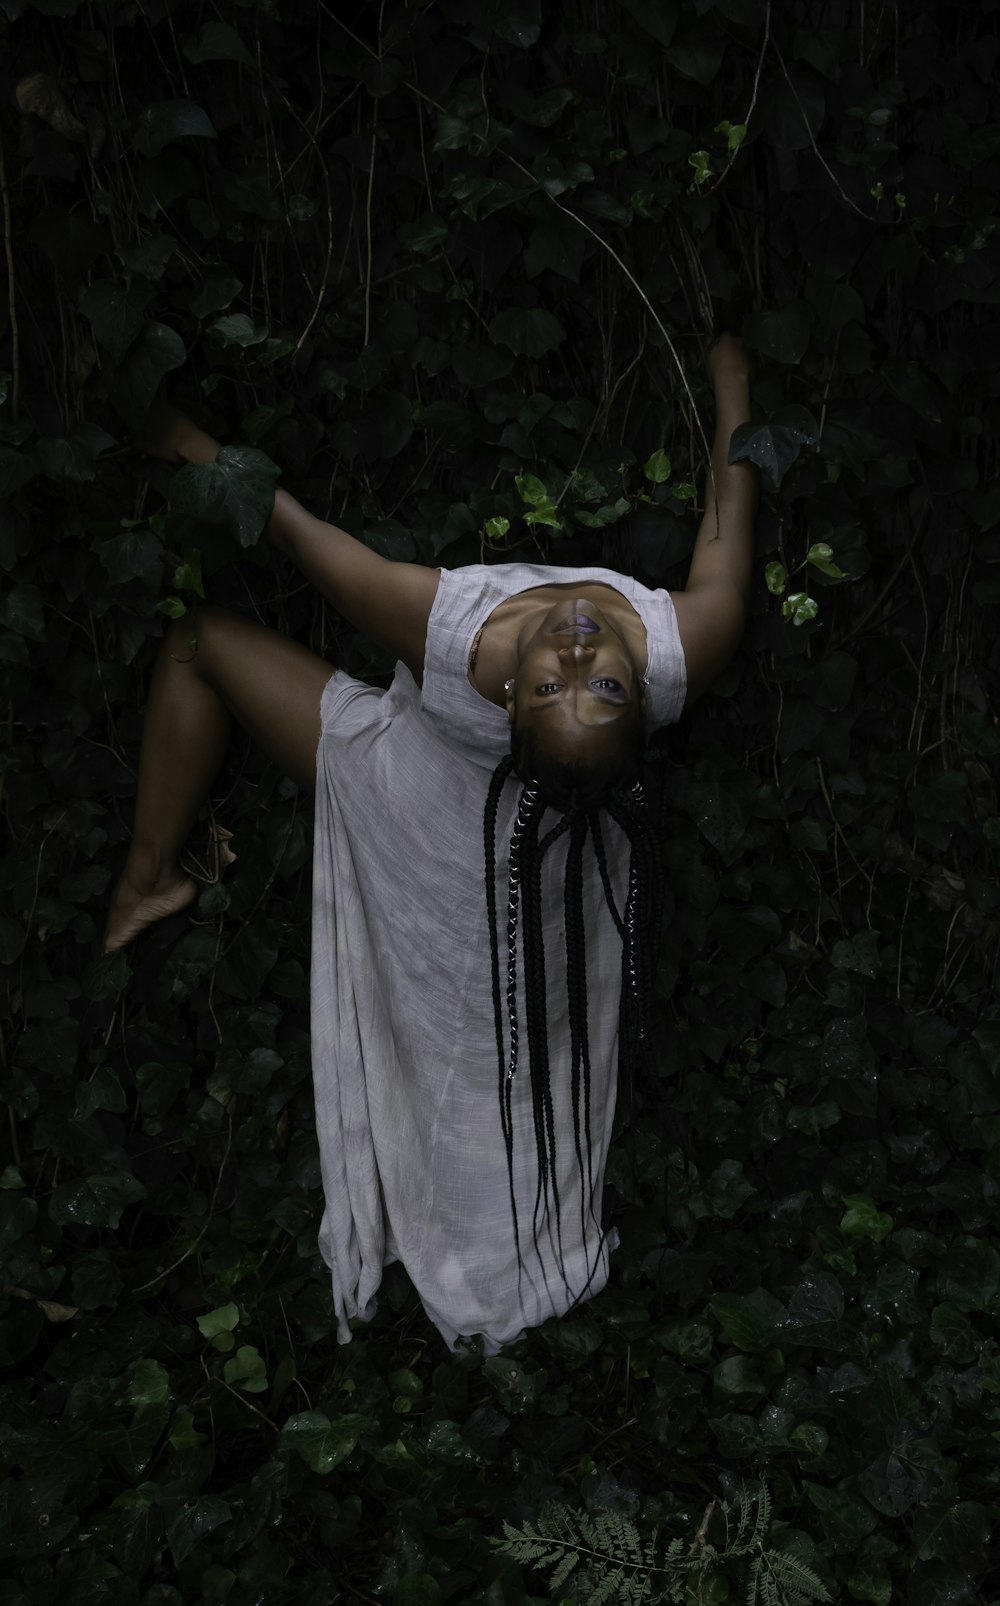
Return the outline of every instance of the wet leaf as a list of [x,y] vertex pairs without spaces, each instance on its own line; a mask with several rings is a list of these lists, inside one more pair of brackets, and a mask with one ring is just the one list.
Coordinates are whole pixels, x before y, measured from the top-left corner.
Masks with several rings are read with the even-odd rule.
[[156,156],[168,145],[178,140],[191,137],[216,139],[216,132],[207,114],[201,107],[186,99],[171,99],[149,106],[136,121],[133,145],[142,154],[148,157]]
[[280,472],[270,458],[256,448],[241,446],[222,447],[214,462],[187,466],[178,471],[171,484],[171,503],[177,512],[229,527],[241,546],[250,546],[260,538],[273,506],[275,486]]

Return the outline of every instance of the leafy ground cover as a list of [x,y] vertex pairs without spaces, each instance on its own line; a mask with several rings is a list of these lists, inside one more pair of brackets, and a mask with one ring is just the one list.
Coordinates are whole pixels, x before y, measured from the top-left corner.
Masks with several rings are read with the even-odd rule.
[[[7,998],[1,1090],[10,1141],[0,1178],[2,1551],[17,1606],[351,1601],[519,1603],[543,1598],[546,1578],[492,1543],[560,1506],[691,1542],[726,1549],[708,1508],[765,1477],[773,1500],[766,1542],[839,1599],[937,1606],[997,1600],[1000,1025],[997,1008],[996,668],[999,108],[997,6],[770,8],[754,0],[444,0],[439,4],[0,2],[2,261],[0,268],[0,559],[5,852],[0,943]],[[308,806],[292,787],[239,748],[194,853],[206,877],[195,920],[167,923],[126,957],[94,958],[103,902],[126,842],[144,697],[157,632],[203,596],[254,612],[375,678],[390,670],[253,541],[277,463],[297,495],[393,557],[451,564],[517,552],[630,568],[651,584],[677,584],[693,538],[705,451],[703,355],[714,312],[724,305],[757,358],[753,423],[736,445],[762,466],[758,576],[746,649],[667,745],[672,916],[660,972],[661,1077],[638,1092],[609,1180],[622,1239],[611,1287],[591,1305],[497,1358],[444,1352],[401,1273],[389,1271],[377,1321],[338,1348],[315,1238],[320,1199],[308,1066]],[[235,447],[213,476],[188,475],[167,511],[168,470],[141,462],[131,433],[162,381]],[[691,1599],[742,1599],[749,1579],[739,1556],[697,1573]],[[232,830],[236,864],[217,878],[214,826]]]

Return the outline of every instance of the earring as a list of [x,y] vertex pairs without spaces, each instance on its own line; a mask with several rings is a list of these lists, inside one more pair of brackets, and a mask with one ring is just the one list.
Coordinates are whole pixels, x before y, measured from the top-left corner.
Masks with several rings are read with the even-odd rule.
[[504,691],[510,691],[510,690],[514,684],[514,678],[510,678],[504,681]]

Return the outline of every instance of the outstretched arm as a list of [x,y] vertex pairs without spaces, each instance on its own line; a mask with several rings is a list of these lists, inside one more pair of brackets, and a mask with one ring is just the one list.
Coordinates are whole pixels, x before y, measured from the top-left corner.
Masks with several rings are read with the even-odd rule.
[[[388,561],[346,532],[315,517],[285,491],[279,488],[265,533],[269,542],[293,561],[329,602],[357,629],[403,661],[419,683],[422,679],[427,625],[440,578],[437,570],[414,564]],[[174,462],[199,463],[214,461],[220,444],[176,408],[157,402],[147,423],[144,445],[150,453]]]
[[747,463],[728,464],[728,451],[733,430],[749,420],[749,365],[742,343],[725,333],[713,346],[708,359],[715,395],[715,431],[701,522],[684,591],[673,595],[687,667],[689,702],[704,692],[732,656],[743,630],[752,563],[754,518],[758,493],[756,468]]

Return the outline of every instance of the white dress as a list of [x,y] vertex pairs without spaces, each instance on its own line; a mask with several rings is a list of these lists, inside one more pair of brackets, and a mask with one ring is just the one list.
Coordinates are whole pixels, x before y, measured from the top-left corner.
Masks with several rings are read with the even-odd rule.
[[[498,1093],[499,1081],[485,896],[483,811],[491,773],[510,746],[506,712],[483,698],[467,680],[474,635],[499,604],[522,591],[556,582],[606,582],[629,600],[647,628],[648,723],[663,725],[679,718],[687,688],[684,661],[671,598],[610,571],[509,564],[443,571],[428,626],[423,691],[401,663],[386,693],[336,671],[324,691],[317,767],[311,1004],[312,1062],[325,1203],[319,1246],[331,1271],[340,1342],[350,1341],[349,1319],[373,1317],[383,1265],[398,1257],[447,1343],[480,1333],[489,1352],[602,1288],[608,1276],[608,1237],[600,1231],[601,1191],[615,1103],[621,951],[588,841],[584,860],[593,1168],[596,1189],[593,1213],[585,1205],[573,1138],[562,904],[566,838],[556,842],[544,861],[543,889],[551,1085],[557,1130],[563,1254],[558,1264],[545,1227],[532,1234],[538,1177],[526,1050],[513,1084],[514,1173],[521,1251],[518,1265]],[[507,908],[507,851],[521,786],[510,779],[501,798],[497,824],[497,905],[503,927]],[[610,820],[604,834],[620,908],[627,872],[629,847]]]

